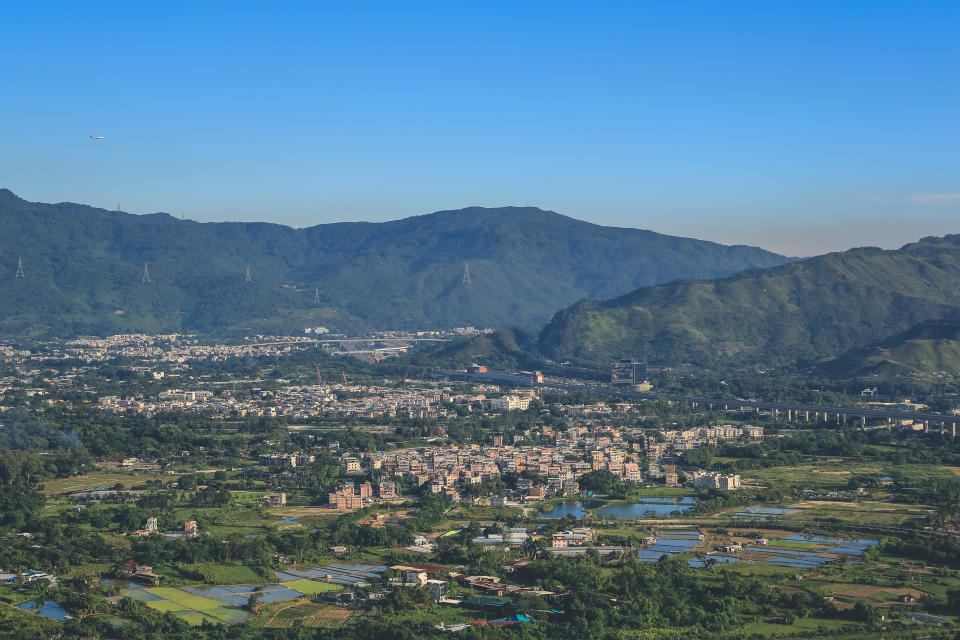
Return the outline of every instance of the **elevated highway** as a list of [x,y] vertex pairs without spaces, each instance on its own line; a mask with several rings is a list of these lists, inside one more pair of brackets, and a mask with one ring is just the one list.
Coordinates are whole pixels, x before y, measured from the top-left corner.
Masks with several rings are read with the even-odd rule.
[[510,382],[539,388],[572,391],[590,391],[624,399],[666,401],[725,410],[756,411],[770,411],[777,420],[783,415],[787,420],[835,420],[839,423],[845,423],[852,418],[860,420],[863,425],[867,419],[881,419],[898,423],[910,422],[923,425],[924,431],[938,431],[956,437],[960,416],[949,414],[899,411],[899,410],[845,406],[760,401],[734,398],[715,398],[690,395],[670,394],[653,391],[638,391],[610,385],[593,385],[582,383],[552,382],[535,383],[529,377],[511,374],[485,373],[471,374],[461,371],[442,370],[443,374],[472,379]]

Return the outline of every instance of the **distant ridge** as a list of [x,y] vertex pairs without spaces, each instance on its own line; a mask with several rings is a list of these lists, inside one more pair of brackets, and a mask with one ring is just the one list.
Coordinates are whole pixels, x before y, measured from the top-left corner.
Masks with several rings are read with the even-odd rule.
[[[96,335],[134,331],[188,331],[217,333],[251,331],[296,331],[313,324],[353,333],[367,328],[399,329],[463,326],[539,326],[558,310],[586,297],[613,297],[642,286],[683,278],[711,278],[785,263],[788,259],[755,247],[723,245],[640,230],[603,227],[532,207],[472,208],[439,212],[385,223],[344,222],[297,229],[270,223],[201,223],[164,214],[135,215],[70,203],[47,204],[24,201],[8,189],[0,189],[0,335]],[[13,278],[17,256],[22,256],[26,278]],[[144,265],[149,265],[150,283],[143,282]],[[465,264],[469,263],[469,286],[464,285]]]
[[864,248],[834,253],[764,270],[755,270],[711,281],[684,280],[640,289],[605,302],[584,301],[558,313],[540,334],[539,349],[550,357],[602,365],[617,357],[634,356],[665,364],[693,363],[703,365],[730,364],[788,365],[836,355],[881,339],[928,320],[960,316],[960,235],[926,239],[892,251]]

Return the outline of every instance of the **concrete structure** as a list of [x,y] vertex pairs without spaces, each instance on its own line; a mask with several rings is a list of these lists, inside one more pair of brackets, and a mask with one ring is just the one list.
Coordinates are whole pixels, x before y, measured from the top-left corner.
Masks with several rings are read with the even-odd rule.
[[741,487],[740,475],[722,475],[718,473],[701,472],[694,474],[694,487],[698,488],[702,488],[726,490],[733,490]]
[[627,385],[631,387],[644,383],[647,379],[647,366],[645,362],[635,361],[631,359],[622,359],[611,364],[611,384],[615,386],[623,385]]

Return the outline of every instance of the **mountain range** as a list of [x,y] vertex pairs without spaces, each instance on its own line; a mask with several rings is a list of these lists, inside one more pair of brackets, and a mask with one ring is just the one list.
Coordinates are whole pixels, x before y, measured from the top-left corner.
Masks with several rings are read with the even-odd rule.
[[766,269],[754,270],[714,280],[681,280],[645,288],[605,301],[582,301],[556,314],[539,335],[539,350],[548,357],[603,366],[615,358],[634,357],[664,364],[692,363],[710,367],[720,364],[794,365],[834,356],[880,341],[926,321],[953,318],[960,316],[960,234],[938,238],[927,238],[895,250],[863,248],[828,254]]
[[[179,331],[221,334],[244,331],[297,331],[314,324],[354,334],[366,329],[408,329],[511,325],[539,327],[558,310],[585,298],[610,298],[638,288],[685,278],[717,278],[747,270],[787,264],[788,258],[758,248],[726,245],[635,229],[604,227],[531,207],[466,208],[381,223],[333,223],[298,229],[271,223],[201,223],[161,213],[136,215],[69,203],[49,204],[28,202],[0,188],[0,335],[102,335],[115,333]],[[16,277],[18,260],[22,263],[23,277]]]

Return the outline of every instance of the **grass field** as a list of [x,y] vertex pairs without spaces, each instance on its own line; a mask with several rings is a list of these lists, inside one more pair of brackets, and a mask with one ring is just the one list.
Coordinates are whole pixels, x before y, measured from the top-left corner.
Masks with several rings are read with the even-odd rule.
[[229,605],[215,599],[195,595],[180,589],[168,587],[156,587],[145,590],[166,600],[147,601],[147,606],[159,611],[169,611],[193,624],[199,624],[206,619],[224,623],[234,623],[243,621],[248,617],[248,613],[237,606]]
[[957,468],[947,467],[930,464],[912,464],[896,465],[885,463],[866,461],[845,461],[843,462],[820,462],[797,466],[774,467],[747,471],[742,474],[745,480],[755,480],[762,485],[776,487],[799,485],[809,489],[836,490],[846,489],[850,478],[855,475],[863,475],[872,476],[901,474],[915,481],[940,478],[956,478]]
[[362,614],[362,612],[326,604],[314,603],[306,603],[291,605],[282,605],[270,609],[259,622],[264,628],[291,628],[297,622],[305,627],[327,627],[336,628],[341,626],[352,618]]
[[186,507],[174,509],[176,520],[188,520],[196,516],[204,522],[204,531],[215,536],[225,536],[233,534],[246,535],[264,535],[275,530],[278,525],[278,519],[273,515],[262,509],[239,506],[225,508],[196,508]]
[[851,475],[858,473],[876,473],[876,467],[868,464],[823,464],[785,467],[775,467],[745,471],[742,475],[745,481],[754,480],[763,486],[777,487],[801,485],[805,488],[826,490],[846,488]]
[[286,583],[283,585],[309,595],[315,595],[321,593],[332,591],[338,591],[344,588],[343,586],[314,580],[304,579]]
[[20,592],[14,588],[9,586],[0,586],[0,601],[11,604],[17,604],[31,600],[31,594]]
[[206,582],[213,584],[243,584],[254,583],[265,579],[249,567],[237,563],[209,562],[189,565],[184,565],[185,570],[203,575]]
[[767,622],[758,622],[747,625],[736,630],[735,634],[742,634],[742,637],[748,637],[755,633],[765,637],[771,637],[807,633],[817,633],[821,631],[831,635],[850,623],[848,621],[828,619],[802,618],[790,625]]
[[820,545],[814,543],[789,540],[769,540],[769,546],[774,547],[805,549],[812,549],[816,548]]
[[185,611],[183,612],[176,612],[175,615],[192,625],[197,626],[201,625],[205,621],[210,623],[223,624],[223,621],[219,620],[216,618],[194,611]]
[[175,612],[189,610],[186,606],[170,600],[156,600],[147,602],[147,606],[161,612]]
[[175,476],[158,473],[129,473],[94,472],[89,474],[66,478],[51,479],[43,483],[43,492],[47,494],[56,494],[85,489],[92,489],[99,486],[114,487],[117,483],[121,483],[128,489],[134,486],[161,479],[166,482],[174,480]]
[[830,519],[853,522],[860,524],[895,525],[900,524],[910,519],[924,517],[930,513],[930,508],[919,505],[910,505],[869,501],[865,500],[852,502],[808,501],[787,505],[791,508],[800,508],[800,512],[786,517],[786,519]]
[[255,505],[261,502],[270,493],[265,491],[233,490],[231,490],[230,493],[232,501],[239,504],[251,505]]
[[695,495],[696,491],[692,488],[676,487],[646,487],[630,493],[630,498],[632,502],[634,498],[655,497],[677,497],[691,495]]

